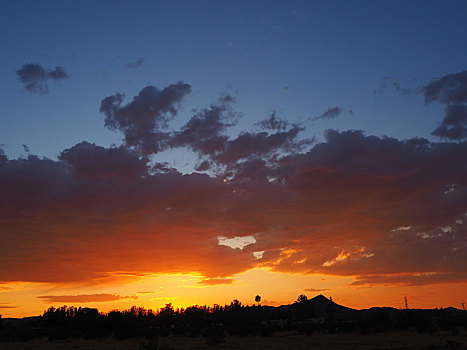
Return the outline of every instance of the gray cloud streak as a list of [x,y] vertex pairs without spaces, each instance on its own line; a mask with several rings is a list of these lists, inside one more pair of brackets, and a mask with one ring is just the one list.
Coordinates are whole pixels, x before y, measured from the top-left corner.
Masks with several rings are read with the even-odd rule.
[[69,77],[63,67],[58,66],[53,69],[49,69],[47,70],[39,64],[30,63],[22,66],[22,68],[16,71],[19,79],[23,85],[25,90],[33,93],[44,94],[48,93],[49,89],[49,85],[48,84],[50,81],[55,82],[60,81],[58,80],[68,79]]

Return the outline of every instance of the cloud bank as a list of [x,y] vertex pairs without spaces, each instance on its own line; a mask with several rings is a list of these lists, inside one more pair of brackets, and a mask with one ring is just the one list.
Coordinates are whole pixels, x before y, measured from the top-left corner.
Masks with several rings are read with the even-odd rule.
[[[166,126],[177,113],[179,104],[191,90],[190,85],[180,82],[162,89],[147,87],[126,104],[122,93],[103,98],[101,107],[107,127],[121,131],[124,136],[123,145],[109,148],[83,142],[63,151],[56,161],[29,154],[26,158],[12,159],[0,152],[0,224],[0,281],[21,281],[67,283],[90,281],[102,282],[157,273],[195,273],[203,277],[200,283],[206,285],[233,283],[231,276],[255,267],[267,267],[275,271],[311,274],[316,273],[355,277],[355,284],[427,284],[467,280],[465,269],[467,265],[467,142],[432,142],[418,138],[403,140],[387,137],[366,136],[362,131],[326,131],[324,143],[300,137],[303,127],[282,121],[275,114],[259,124],[264,130],[229,134],[228,130],[241,116],[234,111],[235,98],[223,96],[214,103],[195,112],[181,128],[173,131]],[[157,155],[162,149],[190,149],[199,159],[199,172],[184,174],[157,161]],[[438,93],[430,92],[428,100],[459,101],[459,94],[444,93],[445,83]],[[252,237],[240,250],[230,244],[219,244],[219,236],[223,243],[243,237]],[[52,300],[53,296],[43,296],[44,300]]]

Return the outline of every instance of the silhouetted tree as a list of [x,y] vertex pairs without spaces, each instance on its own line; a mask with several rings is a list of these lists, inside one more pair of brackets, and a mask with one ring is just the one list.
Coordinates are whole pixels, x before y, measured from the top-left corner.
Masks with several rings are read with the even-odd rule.
[[312,307],[310,303],[308,303],[308,299],[306,295],[302,294],[301,295],[300,294],[295,302],[296,306],[296,311],[295,318],[300,321],[302,321],[307,318],[312,316]]
[[255,302],[259,304],[261,301],[261,296],[260,295],[256,295],[255,300]]
[[240,309],[242,306],[240,301],[236,299],[234,299],[231,303],[229,307],[230,309],[235,310]]

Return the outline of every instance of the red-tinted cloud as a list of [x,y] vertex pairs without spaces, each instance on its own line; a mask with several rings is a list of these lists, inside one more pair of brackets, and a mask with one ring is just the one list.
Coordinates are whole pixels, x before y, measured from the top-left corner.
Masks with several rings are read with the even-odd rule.
[[137,296],[122,296],[115,294],[83,294],[79,295],[67,295],[55,296],[57,295],[40,296],[36,297],[47,303],[81,303],[100,302],[104,302],[115,301],[123,299],[137,299]]
[[[62,282],[66,283],[101,281],[142,276],[153,273],[198,273],[206,278],[200,283],[230,282],[233,275],[257,266],[269,267],[277,271],[357,276],[357,283],[430,283],[466,280],[463,267],[467,265],[467,143],[432,143],[422,139],[399,140],[385,137],[366,136],[360,131],[327,131],[326,142],[316,144],[306,153],[301,146],[312,142],[298,139],[299,127],[285,124],[273,132],[244,133],[231,138],[223,134],[225,120],[212,109],[205,110],[182,129],[165,135],[173,140],[187,130],[185,141],[178,145],[196,150],[208,163],[206,170],[218,165],[216,175],[194,173],[185,175],[162,164],[150,164],[144,140],[147,136],[154,137],[153,130],[140,125],[157,125],[155,118],[165,118],[187,91],[182,85],[170,88],[180,92],[165,100],[165,89],[141,93],[131,103],[122,107],[121,102],[103,101],[103,109],[109,120],[125,132],[136,129],[136,142],[109,149],[84,142],[62,152],[58,161],[31,156],[24,159],[10,159],[0,153],[0,257],[0,281]],[[256,241],[241,250],[219,245],[218,236],[227,238],[253,236]],[[222,135],[219,148],[195,147],[193,142]],[[153,105],[163,97],[164,104],[157,110]],[[258,259],[252,253],[262,251],[262,258]]]
[[220,285],[231,284],[235,281],[233,279],[229,278],[207,278],[198,282],[199,284],[208,286],[211,285]]

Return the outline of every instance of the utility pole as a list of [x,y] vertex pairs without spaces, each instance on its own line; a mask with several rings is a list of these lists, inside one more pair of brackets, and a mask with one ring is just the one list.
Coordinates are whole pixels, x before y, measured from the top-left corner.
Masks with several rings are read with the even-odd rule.
[[465,312],[465,302],[461,302],[462,307],[464,312]]
[[408,305],[407,296],[404,297],[405,305],[405,309],[408,310]]

